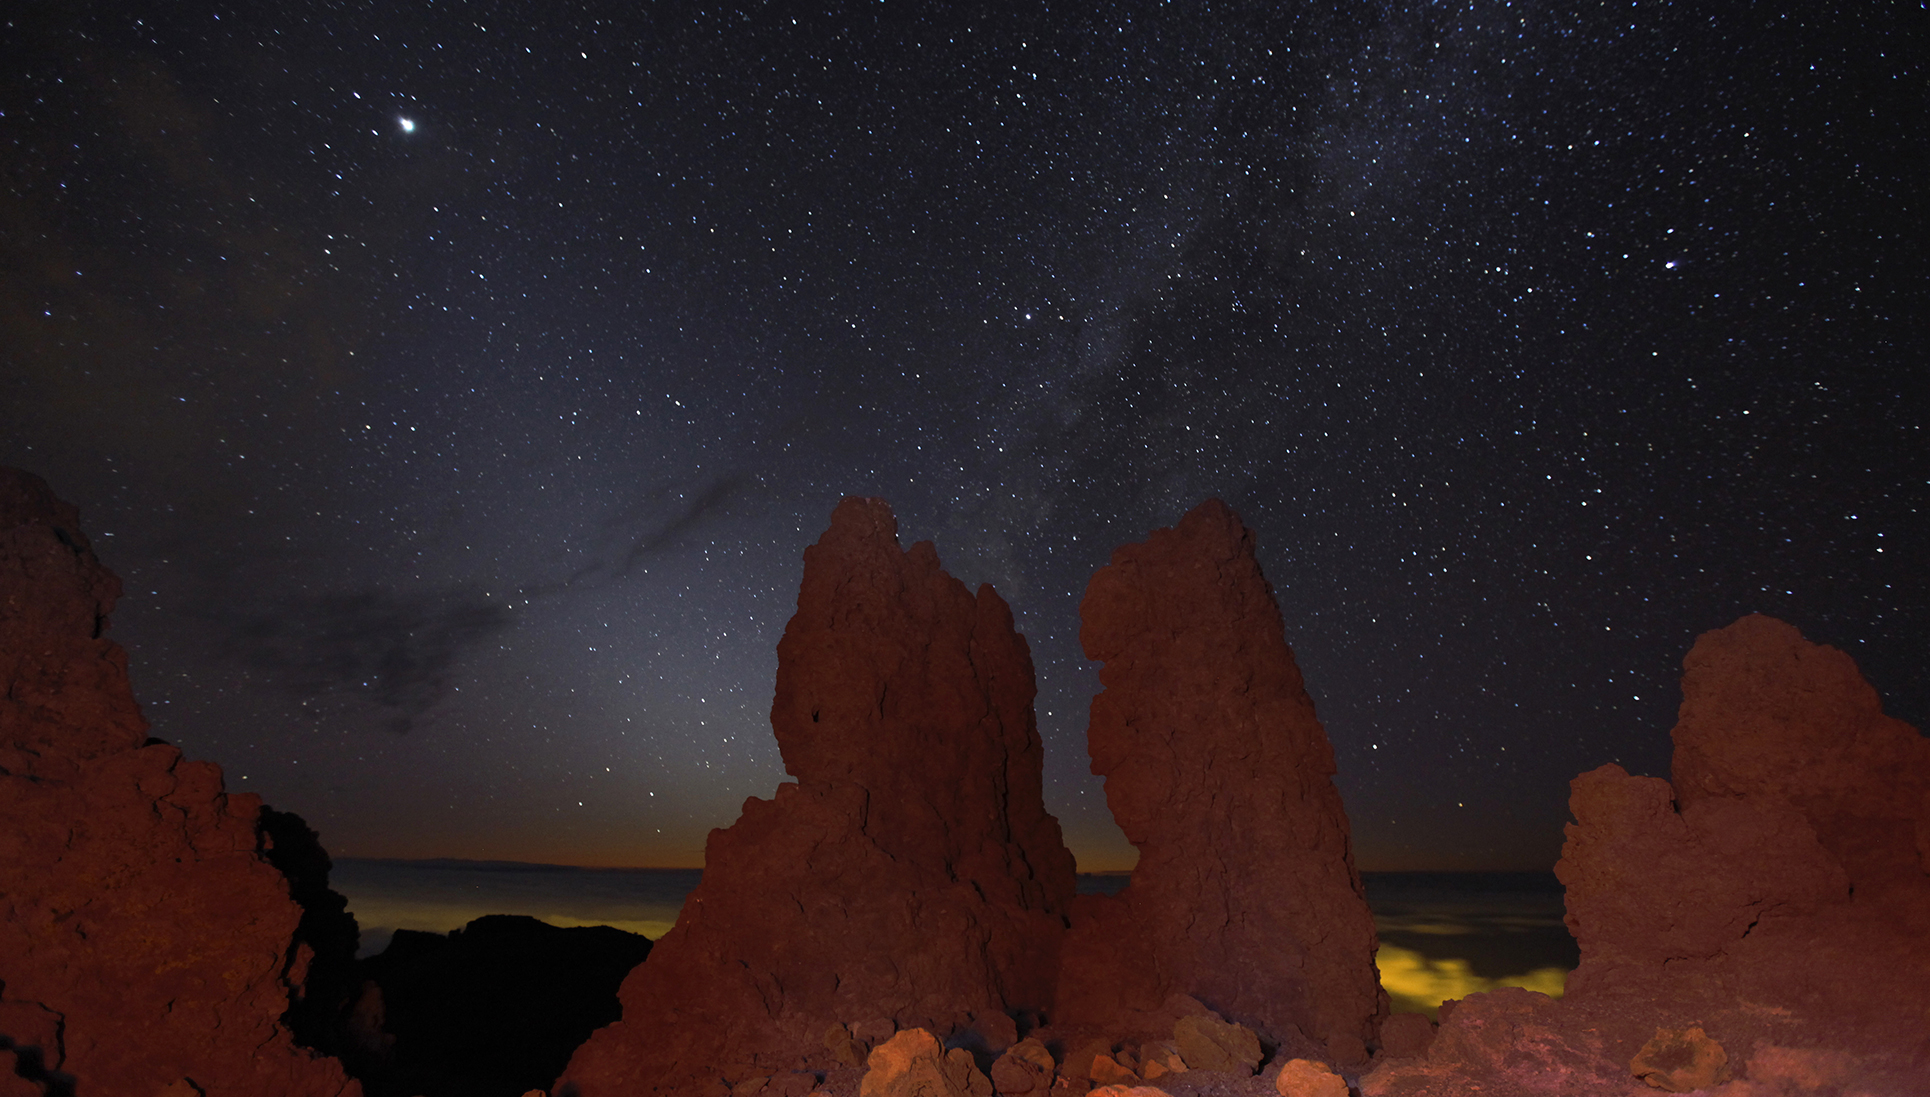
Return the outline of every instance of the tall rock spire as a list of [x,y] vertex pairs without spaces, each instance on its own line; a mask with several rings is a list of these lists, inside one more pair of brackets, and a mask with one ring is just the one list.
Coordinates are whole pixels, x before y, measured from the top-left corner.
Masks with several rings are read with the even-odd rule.
[[749,799],[738,822],[709,836],[703,877],[674,926],[622,987],[623,1020],[598,1031],[573,1059],[556,1088],[586,1097],[640,1093],[723,1093],[746,1078],[854,1062],[852,1046],[825,1037],[843,1031],[873,1037],[916,1026],[944,1035],[974,1029],[993,1046],[1010,1041],[1009,1010],[1050,1008],[1063,918],[1074,888],[1072,860],[1042,802],[1042,755],[1031,708],[1035,690],[1031,657],[1004,601],[987,585],[974,596],[943,571],[929,542],[900,551],[894,516],[880,500],[851,498],[840,504],[824,537],[807,551],[798,608],[782,637],[772,721],[792,783],[781,784],[772,800]]
[[1082,604],[1082,642],[1089,658],[1101,661],[1102,692],[1092,703],[1089,743],[1093,772],[1105,777],[1108,805],[1140,856],[1129,886],[1116,897],[1080,897],[1066,942],[1056,1022],[1120,1031],[1158,1030],[1172,1021],[1162,1013],[1172,995],[1187,995],[1285,1045],[1313,1047],[1347,1064],[1362,1062],[1386,1007],[1373,963],[1377,939],[1350,848],[1348,821],[1332,779],[1335,759],[1285,639],[1279,608],[1254,556],[1252,534],[1223,502],[1210,500],[1142,543],[1125,546],[1092,578]]

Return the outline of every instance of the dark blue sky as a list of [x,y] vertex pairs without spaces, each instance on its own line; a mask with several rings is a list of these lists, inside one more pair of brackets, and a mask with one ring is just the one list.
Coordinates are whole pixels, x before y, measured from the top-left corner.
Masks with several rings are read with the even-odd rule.
[[1883,5],[1850,20],[1819,4],[1746,12],[1638,0],[1635,4],[1135,4],[1028,11],[940,5],[37,4],[5,17],[1,48],[0,459],[48,477],[129,587],[115,624],[155,731],[316,826],[337,854],[485,857],[609,864],[695,863],[705,834],[783,778],[765,712],[801,557],[843,494],[878,495],[967,582],[991,581],[1013,604],[1038,661],[1049,802],[1087,868],[1129,859],[1084,759],[1084,712],[1097,678],[1077,649],[1077,599],[1111,550],[1218,494],[1252,526],[1330,738],[1363,867],[1547,867],[1557,853],[1569,777],[1607,761],[1664,774],[1680,659],[1699,632],[1763,610],[1853,654],[1898,717],[1923,723],[1926,630],[1924,368],[1924,13]]

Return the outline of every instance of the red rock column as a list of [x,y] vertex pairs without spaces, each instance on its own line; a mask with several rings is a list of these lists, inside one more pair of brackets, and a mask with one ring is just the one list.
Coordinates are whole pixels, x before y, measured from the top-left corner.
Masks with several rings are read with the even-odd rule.
[[1089,658],[1102,661],[1103,692],[1093,701],[1089,737],[1093,772],[1106,778],[1107,803],[1140,857],[1129,886],[1116,897],[1080,897],[1066,941],[1056,1023],[1163,1034],[1168,996],[1185,994],[1279,1042],[1302,1046],[1306,1037],[1344,1063],[1361,1062],[1386,1008],[1373,961],[1377,938],[1351,853],[1348,822],[1335,786],[1333,755],[1287,644],[1277,603],[1254,558],[1252,535],[1224,503],[1211,499],[1144,543],[1121,547],[1091,581],[1082,604],[1082,641]]
[[894,517],[882,500],[846,499],[821,540],[807,551],[798,608],[781,641],[772,722],[790,775],[771,800],[749,799],[738,822],[709,836],[703,879],[673,928],[623,984],[623,1019],[597,1032],[575,1056],[556,1088],[585,1097],[647,1093],[718,1093],[745,1079],[793,1069],[837,1067],[841,1048],[826,1045],[826,1030],[842,1024],[874,1036],[917,1026],[941,1035],[976,1028],[995,1046],[1011,1038],[1008,1009],[1049,1009],[1064,917],[1074,886],[1071,858],[1041,800],[1041,747],[1033,719],[1034,678],[1029,652],[1005,604],[988,585],[975,596],[943,571],[929,542],[899,550]]
[[203,1093],[211,1097],[326,1097],[361,1093],[336,1062],[296,1047],[279,1022],[307,959],[292,943],[301,914],[282,876],[258,854],[258,797],[225,794],[220,769],[164,745],[143,746],[146,729],[127,683],[125,653],[104,635],[120,584],[94,557],[72,507],[57,500],[37,476],[0,468],[0,985],[0,1048],[0,1069],[12,1074],[16,1057],[34,1048],[42,1068],[68,1076],[81,1094]]

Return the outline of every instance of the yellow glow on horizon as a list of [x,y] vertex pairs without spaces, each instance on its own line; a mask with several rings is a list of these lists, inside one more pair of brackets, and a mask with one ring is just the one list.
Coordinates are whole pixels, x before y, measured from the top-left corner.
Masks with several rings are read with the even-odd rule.
[[1506,986],[1519,987],[1558,998],[1564,993],[1567,971],[1559,967],[1543,967],[1521,974],[1489,979],[1475,975],[1467,961],[1456,958],[1432,960],[1418,952],[1384,944],[1375,956],[1383,984],[1397,1012],[1420,1012],[1434,1018],[1442,1001],[1456,999]]

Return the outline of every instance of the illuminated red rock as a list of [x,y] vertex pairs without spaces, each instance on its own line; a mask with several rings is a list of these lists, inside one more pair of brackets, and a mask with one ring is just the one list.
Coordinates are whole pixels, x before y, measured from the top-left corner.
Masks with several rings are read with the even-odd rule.
[[1571,801],[1574,817],[1558,870],[1568,890],[1568,922],[1581,947],[1581,963],[1567,985],[1570,1002],[1605,1009],[1644,1001],[1661,1004],[1620,1038],[1647,1041],[1659,1026],[1685,1030],[1700,1022],[1710,1038],[1745,1060],[1757,1042],[1824,1047],[1865,1057],[1874,1071],[1889,1066],[1930,1071],[1930,857],[1930,742],[1907,724],[1884,715],[1877,695],[1844,652],[1805,641],[1793,626],[1754,614],[1701,637],[1684,661],[1683,700],[1675,730],[1672,781],[1629,776],[1611,765],[1575,779]]
[[360,1093],[335,1061],[296,1046],[280,1022],[313,954],[295,940],[302,915],[283,876],[263,857],[258,797],[226,794],[218,766],[187,760],[171,745],[144,745],[146,728],[128,686],[125,653],[104,635],[120,582],[95,559],[74,512],[31,474],[0,468],[0,820],[0,1044],[62,1092],[89,1094],[201,1093],[211,1097],[343,1095]]
[[893,515],[881,500],[846,499],[819,542],[807,550],[798,607],[781,641],[772,722],[790,775],[771,800],[749,799],[738,822],[709,836],[703,877],[673,928],[623,984],[623,1020],[598,1031],[576,1054],[557,1086],[585,1097],[640,1093],[718,1093],[744,1080],[801,1068],[834,1069],[853,1052],[837,1025],[873,1044],[897,1030],[926,1029],[941,1038],[972,1030],[994,1051],[1016,1039],[1008,1009],[1049,1010],[1064,915],[1075,884],[1070,856],[1041,800],[1041,746],[1033,720],[1034,679],[1029,653],[1005,603],[987,586],[974,595],[943,571],[929,542],[900,551]]
[[1115,819],[1140,853],[1130,884],[1115,897],[1080,896],[1065,947],[1056,1024],[1164,1036],[1175,1020],[1173,1000],[1184,995],[1292,1050],[1360,1064],[1387,1008],[1372,961],[1377,940],[1350,846],[1348,822],[1333,781],[1334,757],[1288,646],[1277,602],[1254,557],[1252,535],[1225,504],[1212,499],[1145,542],[1120,548],[1092,579],[1082,604],[1082,641],[1089,658],[1102,661],[1103,692],[1093,701],[1088,746]]
[[1467,1092],[1626,1093],[1639,1077],[1655,1087],[1695,1087],[1732,1072],[1736,1079],[1709,1091],[1723,1094],[1930,1093],[1930,841],[1930,740],[1883,712],[1876,694],[1842,651],[1807,642],[1792,625],[1752,615],[1701,637],[1686,658],[1671,780],[1634,776],[1610,764],[1572,781],[1571,823],[1557,871],[1567,888],[1568,921],[1582,956],[1560,1003],[1514,991],[1472,996],[1445,1017],[1425,1059],[1391,1061],[1361,1082],[1366,1096],[1443,1097]]

